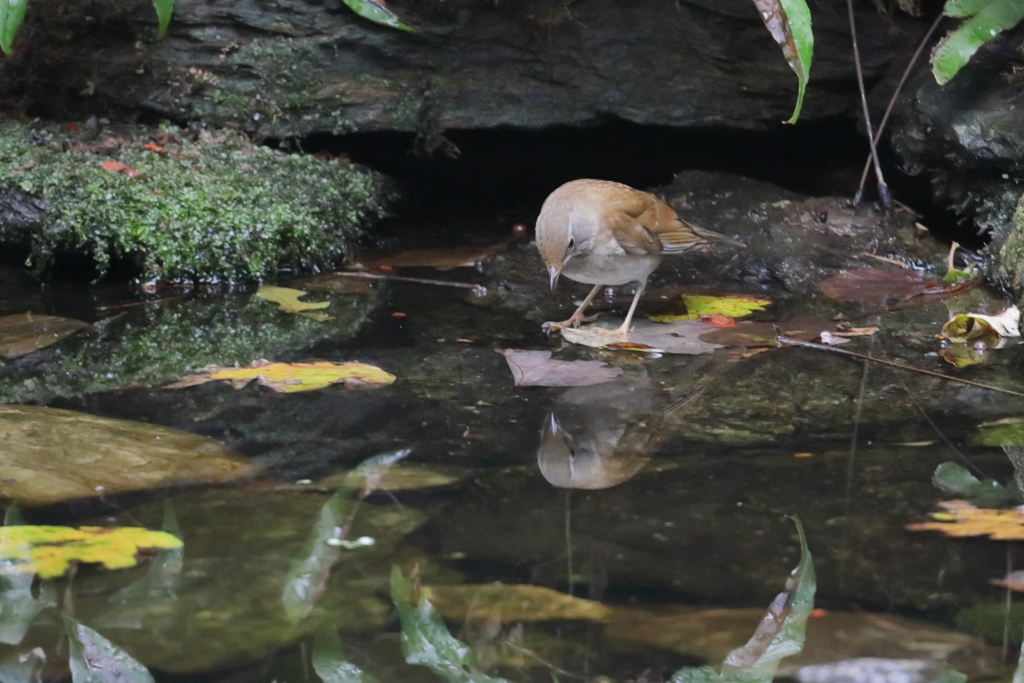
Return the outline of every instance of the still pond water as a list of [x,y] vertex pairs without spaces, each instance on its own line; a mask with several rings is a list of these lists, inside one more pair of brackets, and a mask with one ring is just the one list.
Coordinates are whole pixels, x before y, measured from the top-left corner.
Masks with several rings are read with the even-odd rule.
[[[0,681],[67,680],[83,657],[97,657],[101,680],[140,680],[113,671],[126,652],[160,680],[245,681],[438,681],[427,662],[454,680],[485,680],[483,672],[512,681],[667,680],[683,666],[719,666],[731,649],[743,646],[802,556],[793,514],[802,521],[818,579],[803,652],[782,660],[778,675],[818,682],[956,680],[950,669],[974,679],[1010,679],[1022,628],[1012,595],[992,584],[1019,562],[1013,542],[907,531],[958,494],[941,491],[931,481],[937,466],[952,461],[1007,487],[1002,506],[1017,504],[1013,477],[1019,437],[985,438],[983,423],[1024,414],[1022,399],[808,349],[659,357],[565,346],[541,333],[540,322],[568,314],[576,288],[552,297],[532,247],[514,243],[479,272],[413,270],[410,275],[482,283],[489,293],[411,283],[376,283],[359,291],[310,291],[309,300],[331,300],[335,320],[322,323],[283,314],[246,292],[141,295],[123,287],[41,286],[11,268],[3,272],[0,315],[27,311],[81,318],[96,328],[7,364],[7,400],[175,429],[218,441],[236,469],[177,473],[189,485],[149,485],[130,470],[157,467],[143,455],[80,477],[90,485],[125,480],[88,496],[53,501],[37,489],[21,496],[20,513],[29,524],[136,526],[172,532],[185,543],[137,567],[110,572],[83,564],[72,577],[7,589],[0,615]],[[253,384],[237,390],[220,381],[174,391],[158,387],[211,361],[225,365],[257,359],[363,361],[397,375],[395,384],[357,392],[339,387],[287,395]],[[995,350],[988,363],[959,370],[936,357],[935,331],[949,315],[945,302],[859,321],[882,328],[874,337],[854,339],[846,348],[1021,391],[1021,347]],[[587,387],[515,387],[501,348],[554,350],[556,359],[602,360],[624,371],[613,382]],[[423,586],[452,634],[473,651],[439,639],[406,662],[391,584],[394,567]],[[114,644],[107,656],[69,646],[65,617],[75,619]],[[90,451],[84,431],[63,435],[67,451]],[[830,304],[788,304],[829,317],[839,309]]]

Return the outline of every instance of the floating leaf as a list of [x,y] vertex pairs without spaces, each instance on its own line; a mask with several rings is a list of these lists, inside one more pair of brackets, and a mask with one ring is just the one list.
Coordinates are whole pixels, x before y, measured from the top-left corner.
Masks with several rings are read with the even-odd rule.
[[549,620],[574,620],[605,621],[614,611],[601,603],[572,596],[541,586],[488,584],[484,585],[463,585],[423,586],[422,596],[431,603],[444,618],[458,621],[533,622]]
[[574,361],[551,360],[552,351],[528,351],[508,349],[499,351],[505,358],[517,386],[587,386],[611,381],[623,372],[621,368],[612,367],[603,362],[578,360]]
[[373,22],[401,30],[406,31],[413,31],[412,27],[400,20],[391,10],[387,8],[383,0],[343,0],[346,5],[360,16]]
[[994,316],[977,313],[962,313],[954,315],[942,328],[941,336],[953,342],[964,342],[995,337],[1020,337],[1019,329],[1020,311],[1016,306],[1011,306],[1002,312]]
[[504,243],[483,246],[468,246],[444,249],[424,249],[403,251],[392,255],[360,261],[351,267],[359,269],[375,269],[385,267],[422,267],[446,270],[461,268],[477,268],[485,261],[505,247]]
[[800,539],[801,559],[787,580],[785,590],[777,596],[746,645],[730,652],[726,658],[719,673],[707,666],[697,668],[689,667],[681,669],[672,676],[671,683],[771,683],[782,659],[799,653],[803,649],[807,621],[812,612],[816,585],[813,563],[802,525],[797,517],[793,517]]
[[158,18],[158,37],[163,38],[166,34],[172,16],[175,0],[153,0],[153,4]]
[[993,540],[1011,540],[1024,539],[1024,513],[1019,509],[1000,509],[978,508],[963,500],[942,501],[938,505],[946,511],[933,513],[931,517],[938,521],[908,524],[906,528],[912,531],[937,531],[948,536],[960,537],[965,536],[987,536]]
[[620,323],[614,320],[607,323],[588,325],[578,328],[568,328],[552,327],[559,330],[563,338],[568,342],[596,348],[602,348],[637,351],[649,353],[660,352],[691,355],[709,353],[721,347],[719,345],[701,340],[701,335],[709,330],[709,326],[697,320],[682,320],[671,323],[655,323],[645,320],[637,320],[628,335],[628,342],[624,343],[623,339],[610,334]]
[[186,377],[164,388],[179,389],[217,380],[229,380],[235,389],[241,389],[254,379],[260,384],[279,392],[288,393],[321,389],[340,382],[347,388],[367,388],[393,383],[397,377],[374,366],[357,362],[350,362],[339,364],[323,361],[307,363],[275,363],[265,360],[256,360],[246,367],[225,368],[218,366],[207,366],[200,374]]
[[782,49],[785,59],[798,78],[798,97],[792,117],[785,123],[795,124],[801,110],[811,65],[813,50],[813,36],[810,11],[805,0],[753,0],[766,27]]
[[153,678],[146,668],[121,648],[105,638],[95,631],[72,619],[64,617],[65,627],[70,642],[69,653],[69,663],[73,683],[153,683]]
[[182,542],[170,534],[133,527],[108,528],[102,527],[88,527],[34,526],[6,526],[0,540],[0,574],[37,574],[42,578],[51,578],[64,575],[71,562],[99,563],[109,570],[136,566],[136,556],[141,550],[181,547]]
[[953,462],[946,462],[939,465],[933,474],[932,479],[934,485],[945,493],[958,496],[977,506],[986,507],[993,507],[1020,502],[1020,494],[1015,487],[1006,487],[993,480],[982,481],[969,472],[965,467]]
[[7,54],[12,54],[12,45],[18,29],[22,22],[26,11],[28,0],[4,0],[0,5],[0,49]]
[[0,316],[0,358],[15,358],[48,346],[89,326],[89,324],[82,321],[67,318],[27,313]]
[[31,504],[45,504],[63,500],[195,482],[223,482],[250,475],[255,471],[250,463],[215,440],[198,435],[149,424],[104,418],[72,411],[34,406],[9,405],[0,407],[0,439],[3,443],[3,457],[0,461],[0,495]]
[[255,297],[279,304],[279,310],[288,313],[297,313],[321,322],[334,319],[334,317],[324,314],[311,314],[306,312],[313,310],[323,309],[330,306],[330,301],[314,303],[299,301],[299,297],[308,294],[301,290],[267,285],[263,285],[256,292]]
[[687,312],[683,314],[663,314],[648,316],[651,321],[661,323],[669,323],[687,319],[692,320],[705,316],[722,315],[734,318],[748,315],[756,311],[762,310],[771,304],[770,300],[751,296],[741,295],[720,296],[683,294],[682,299]]
[[402,625],[401,643],[407,663],[423,665],[431,669],[434,673],[452,683],[509,683],[504,679],[491,677],[481,671],[471,648],[451,635],[440,616],[415,584],[403,576],[397,565],[392,568],[390,585],[392,599],[397,609]]
[[910,298],[941,287],[936,281],[909,270],[884,270],[872,268],[858,268],[860,269],[845,270],[823,281],[819,286],[821,293],[831,299],[843,302],[880,303],[893,299],[901,300]]
[[941,86],[951,80],[981,46],[990,41],[1001,32],[1011,28],[1024,19],[1024,4],[1018,0],[947,0],[943,12],[948,16],[966,18],[965,22],[944,37],[935,48],[931,56],[933,75]]
[[804,341],[817,340],[824,332],[835,333],[835,323],[810,316],[802,316],[790,320],[773,323],[765,322],[742,322],[733,327],[706,331],[700,335],[700,340],[724,346],[744,348],[757,347],[771,347],[778,346],[778,335],[781,334],[787,337]]

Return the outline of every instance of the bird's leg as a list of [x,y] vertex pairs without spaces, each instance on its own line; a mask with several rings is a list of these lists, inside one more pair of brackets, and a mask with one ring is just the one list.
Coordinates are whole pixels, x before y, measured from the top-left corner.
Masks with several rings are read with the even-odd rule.
[[587,308],[603,285],[597,283],[581,304],[568,320],[557,323],[545,323],[543,328],[556,327],[577,327],[583,322],[590,322],[595,318],[588,318],[582,314],[586,308]]
[[640,286],[638,287],[626,317],[622,325],[616,331],[616,333],[624,337],[628,334],[630,327],[631,320],[637,307],[639,301],[646,286],[646,281],[640,283]]

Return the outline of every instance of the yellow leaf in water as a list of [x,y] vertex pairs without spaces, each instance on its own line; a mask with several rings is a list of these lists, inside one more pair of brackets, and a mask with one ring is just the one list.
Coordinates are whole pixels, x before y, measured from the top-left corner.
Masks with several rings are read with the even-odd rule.
[[[278,304],[281,312],[295,313],[326,308],[330,306],[330,302],[324,302],[312,303],[299,301],[299,297],[308,294],[302,290],[265,285],[257,290],[255,296]],[[334,318],[323,314],[306,316],[319,321],[329,320]]]
[[98,563],[109,569],[127,568],[137,564],[137,554],[143,549],[168,549],[181,547],[183,542],[171,534],[134,527],[121,528],[40,526],[23,525],[0,528],[0,574],[33,573],[45,579],[64,575],[71,562]]
[[668,314],[649,316],[650,321],[661,323],[668,323],[691,319],[696,319],[703,315],[712,315],[717,314],[732,317],[742,317],[758,310],[762,310],[771,304],[771,300],[742,295],[728,296],[695,295],[683,294],[682,298],[687,310],[686,314]]
[[962,500],[954,500],[938,503],[947,511],[934,513],[930,516],[939,521],[910,524],[905,528],[912,531],[938,531],[948,536],[987,536],[994,540],[1014,540],[1024,538],[1024,514],[1018,509],[996,509],[978,508]]
[[225,368],[217,366],[207,366],[202,374],[186,377],[164,388],[182,388],[216,380],[229,380],[234,388],[240,389],[254,379],[275,391],[287,393],[320,389],[332,384],[342,383],[348,388],[360,388],[388,384],[395,381],[396,377],[374,366],[357,362],[350,362],[339,364],[323,361],[307,363],[274,363],[264,360],[258,360],[245,367]]

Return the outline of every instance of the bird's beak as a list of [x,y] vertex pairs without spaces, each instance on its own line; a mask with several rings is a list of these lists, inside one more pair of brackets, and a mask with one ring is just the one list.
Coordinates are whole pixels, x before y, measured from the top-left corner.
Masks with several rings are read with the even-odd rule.
[[562,268],[562,266],[552,266],[549,268],[550,280],[550,286],[552,290],[554,290]]

